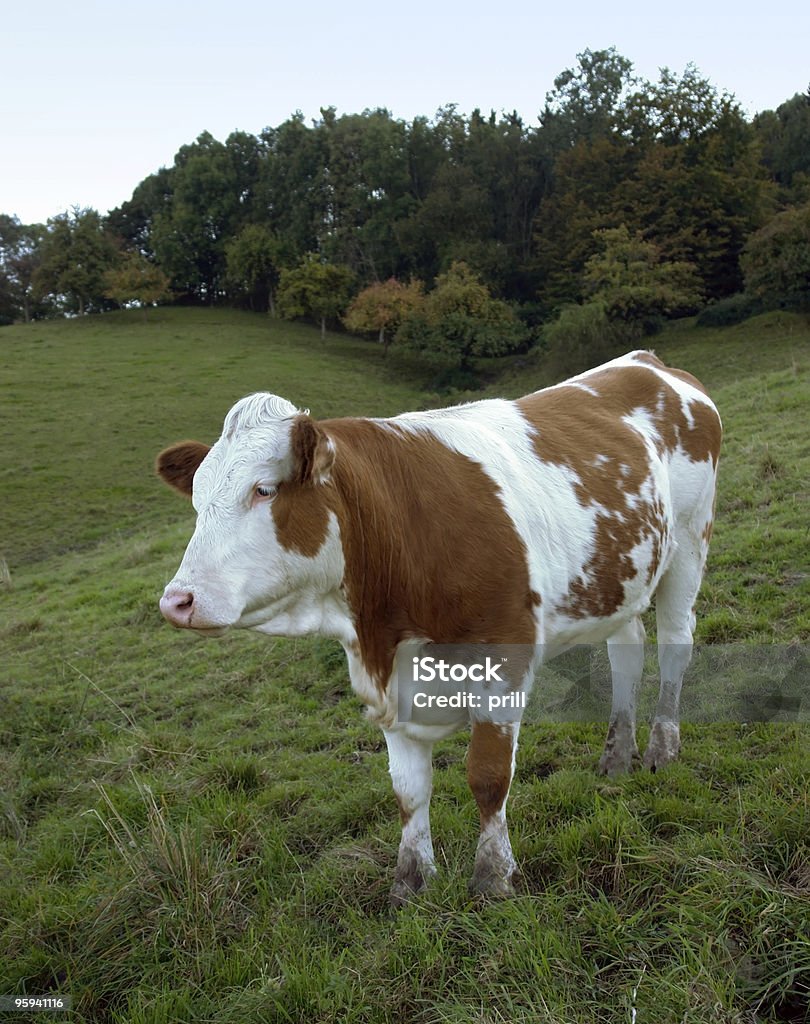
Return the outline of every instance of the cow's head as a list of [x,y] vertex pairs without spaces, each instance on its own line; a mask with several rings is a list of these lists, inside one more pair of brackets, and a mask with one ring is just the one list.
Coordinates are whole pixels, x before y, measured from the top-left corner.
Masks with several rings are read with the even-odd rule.
[[240,400],[225,417],[222,434],[213,447],[194,441],[180,441],[158,454],[156,470],[165,482],[191,499],[197,512],[197,524],[175,578],[168,585],[160,602],[161,613],[174,625],[216,635],[232,625],[281,633],[308,631],[318,625],[306,623],[305,609],[341,584],[343,562],[336,519],[331,509],[330,476],[335,455],[335,444],[311,418],[280,397],[262,392]]

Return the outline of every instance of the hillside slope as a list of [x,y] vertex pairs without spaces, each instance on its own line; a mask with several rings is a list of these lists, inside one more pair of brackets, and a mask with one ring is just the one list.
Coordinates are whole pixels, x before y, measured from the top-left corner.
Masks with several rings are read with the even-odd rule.
[[[321,415],[398,412],[426,401],[370,344],[332,336],[323,348],[316,331],[218,310],[166,310],[149,323],[128,314],[0,331],[3,514],[2,547],[9,575],[0,596],[0,993],[71,993],[76,1009],[66,1019],[97,1022],[252,1021],[582,1024],[622,1020],[732,1024],[805,1020],[810,990],[810,937],[807,931],[810,752],[806,724],[733,721],[685,727],[682,760],[664,773],[607,781],[594,774],[605,726],[587,721],[539,722],[524,727],[510,806],[514,848],[525,876],[522,895],[501,903],[476,903],[467,894],[477,823],[465,780],[463,735],[437,746],[433,823],[441,875],[428,897],[391,918],[386,909],[399,832],[382,740],[350,693],[341,649],[325,640],[281,641],[244,633],[206,642],[172,631],[159,616],[156,597],[175,570],[193,525],[193,511],[152,477],[154,451],[180,436],[216,437],[226,408],[243,393],[268,387]],[[659,356],[700,376],[718,402],[726,428],[716,533],[698,609],[699,635],[708,641],[808,642],[808,529],[810,330],[796,318],[774,314],[730,329],[699,331],[685,323],[654,339]],[[526,359],[489,390],[516,395],[545,383],[542,367]]]

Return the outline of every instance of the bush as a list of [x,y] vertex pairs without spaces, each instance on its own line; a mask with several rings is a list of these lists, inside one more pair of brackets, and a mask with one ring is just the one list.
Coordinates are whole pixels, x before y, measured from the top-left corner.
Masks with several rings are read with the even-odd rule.
[[429,390],[444,397],[459,392],[473,392],[481,389],[482,385],[478,375],[471,369],[459,367],[450,367],[442,370],[429,384]]
[[608,360],[635,346],[644,331],[638,323],[609,320],[604,303],[596,301],[589,303],[564,307],[555,320],[543,329],[543,341],[548,352],[548,364],[555,374],[562,376],[575,374]]
[[465,263],[455,262],[447,272],[438,276],[435,287],[401,323],[396,335],[396,347],[414,354],[426,365],[472,371],[476,358],[504,355],[515,351],[527,341],[527,330],[507,304],[492,297],[483,281]]
[[764,303],[760,298],[744,293],[740,293],[717,301],[706,307],[699,315],[696,322],[699,327],[724,327],[740,323],[751,317],[764,311]]

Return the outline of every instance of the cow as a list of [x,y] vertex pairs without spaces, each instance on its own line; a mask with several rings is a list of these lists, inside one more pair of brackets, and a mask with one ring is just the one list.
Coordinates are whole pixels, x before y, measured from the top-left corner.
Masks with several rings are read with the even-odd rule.
[[[466,773],[481,821],[471,886],[476,893],[508,895],[518,875],[504,814],[514,770],[520,715],[506,722],[463,707],[438,723],[407,719],[398,707],[398,672],[429,644],[496,644],[531,651],[511,685],[528,692],[540,662],[573,645],[607,641],[613,690],[607,737],[598,770],[612,776],[640,765],[660,770],[680,753],[679,702],[682,680],[692,653],[696,601],[711,535],[722,426],[716,409],[700,382],[647,351],[634,351],[574,377],[516,400],[491,399],[386,418],[315,419],[280,396],[262,392],[240,399],[227,414],[220,438],[212,445],[183,440],[160,452],[155,466],[161,479],[192,500],[198,519],[180,566],[160,600],[160,611],[173,626],[213,637],[237,627],[287,637],[315,634],[337,638],[345,649],[352,688],[384,732],[402,829],[391,902],[399,905],[421,890],[436,872],[429,817],[433,744],[459,728],[471,727]],[[642,763],[636,743],[635,693],[643,668],[645,634],[641,617],[654,598],[661,688]]]

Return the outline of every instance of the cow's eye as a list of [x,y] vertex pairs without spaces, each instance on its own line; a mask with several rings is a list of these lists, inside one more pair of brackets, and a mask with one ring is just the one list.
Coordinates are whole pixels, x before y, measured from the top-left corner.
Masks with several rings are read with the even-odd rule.
[[265,499],[272,498],[276,495],[278,488],[270,485],[257,485],[255,488],[255,492],[256,496]]

